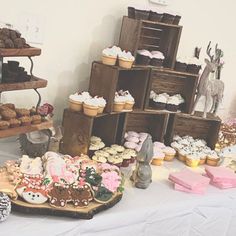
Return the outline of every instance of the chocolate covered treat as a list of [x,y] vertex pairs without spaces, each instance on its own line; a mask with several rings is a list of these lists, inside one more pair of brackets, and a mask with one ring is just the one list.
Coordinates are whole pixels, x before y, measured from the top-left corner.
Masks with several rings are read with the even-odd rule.
[[2,111],[1,114],[2,118],[5,120],[9,120],[15,118],[16,118],[16,112],[8,108],[8,109]]
[[16,113],[18,117],[26,116],[30,116],[30,111],[27,109],[15,109]]
[[8,123],[10,122],[0,120],[0,130],[3,130],[8,129],[10,124]]

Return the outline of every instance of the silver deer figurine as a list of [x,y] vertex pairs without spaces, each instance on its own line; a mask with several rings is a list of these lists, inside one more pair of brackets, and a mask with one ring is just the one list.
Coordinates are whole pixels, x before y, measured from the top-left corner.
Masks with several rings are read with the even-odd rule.
[[216,43],[215,51],[215,55],[211,55],[211,42],[209,42],[206,52],[210,59],[211,60],[205,59],[205,61],[206,65],[203,72],[200,77],[197,91],[197,95],[194,104],[192,114],[193,115],[195,111],[198,102],[202,95],[203,96],[205,97],[205,101],[204,108],[203,117],[206,118],[207,114],[207,109],[209,106],[212,99],[212,105],[210,111],[211,114],[212,112],[215,116],[216,115],[218,110],[219,104],[222,100],[224,91],[224,83],[221,81],[217,79],[210,79],[209,77],[210,73],[215,73],[218,67],[219,58],[221,57],[220,52],[219,54],[220,50],[217,48],[217,44]]

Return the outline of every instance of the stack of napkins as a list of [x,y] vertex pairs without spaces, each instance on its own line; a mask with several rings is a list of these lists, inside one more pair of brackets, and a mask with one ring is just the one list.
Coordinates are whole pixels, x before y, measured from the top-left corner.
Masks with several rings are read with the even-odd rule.
[[210,179],[197,173],[191,171],[187,169],[185,169],[179,172],[169,174],[169,180],[171,180],[174,184],[175,190],[187,192],[189,193],[204,194],[208,185],[209,185]]
[[205,168],[206,174],[211,180],[211,184],[219,188],[224,189],[228,188],[232,188],[236,187],[236,175],[233,170],[230,169],[225,167],[214,167],[208,166],[206,167]]

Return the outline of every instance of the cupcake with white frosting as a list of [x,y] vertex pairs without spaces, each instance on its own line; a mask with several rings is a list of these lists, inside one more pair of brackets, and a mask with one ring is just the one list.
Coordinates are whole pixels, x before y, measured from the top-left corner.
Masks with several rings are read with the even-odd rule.
[[126,104],[126,100],[124,96],[120,95],[116,92],[115,95],[113,107],[113,111],[118,112],[122,112],[120,111],[124,110],[125,104]]
[[81,93],[76,93],[69,96],[69,107],[71,110],[78,111],[82,111],[84,101],[91,98],[90,94],[87,92],[83,92]]
[[187,60],[184,56],[183,58],[179,57],[178,57],[176,62],[175,65],[175,70],[182,72],[186,72],[188,63],[187,64]]
[[123,51],[118,47],[116,46],[112,46],[114,47],[104,49],[102,52],[102,60],[103,64],[110,65],[115,65],[117,60],[118,54],[119,54]]
[[127,110],[132,110],[135,103],[134,97],[130,94],[128,90],[126,91],[122,91],[121,96],[123,96],[125,101],[124,109]]
[[200,162],[200,158],[198,154],[195,152],[193,152],[189,154],[186,156],[186,165],[188,165],[188,166],[193,168],[198,166]]
[[134,57],[131,53],[132,52],[126,51],[125,50],[123,51],[118,54],[119,62],[119,66],[123,68],[129,69],[133,67],[132,66],[134,62],[135,58]]
[[136,63],[140,65],[149,65],[152,58],[152,54],[147,50],[143,49],[144,50],[137,50]]
[[102,97],[95,97],[95,98],[97,101],[99,107],[98,112],[98,114],[102,114],[105,108],[106,104],[107,104],[105,99]]
[[206,161],[207,165],[213,166],[217,166],[220,160],[220,158],[216,152],[214,151],[212,151],[207,154],[207,159]]
[[180,103],[180,102],[179,98],[175,96],[172,96],[168,98],[166,106],[167,110],[175,112],[178,110]]
[[166,109],[166,106],[169,99],[169,95],[166,93],[161,93],[163,94],[158,94],[153,100],[155,103],[155,108],[160,109]]
[[187,72],[195,74],[198,74],[201,68],[201,64],[200,60],[195,57],[194,57],[190,59],[187,66]]
[[83,104],[83,108],[84,112],[85,115],[93,117],[97,116],[99,108],[99,101],[98,103],[97,98],[92,98],[85,100]]
[[165,57],[163,53],[159,51],[153,51],[151,52],[152,56],[150,64],[153,66],[162,67],[163,65],[163,64]]

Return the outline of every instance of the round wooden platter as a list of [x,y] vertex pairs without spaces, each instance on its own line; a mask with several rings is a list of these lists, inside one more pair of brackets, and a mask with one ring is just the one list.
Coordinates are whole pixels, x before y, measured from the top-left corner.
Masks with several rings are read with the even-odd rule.
[[53,207],[46,203],[38,205],[34,205],[26,202],[20,199],[21,198],[16,199],[16,194],[14,190],[14,186],[9,182],[7,176],[7,172],[0,172],[0,192],[4,192],[8,194],[11,198],[12,206],[12,210],[15,211],[28,214],[41,215],[49,215],[67,217],[82,219],[92,219],[94,215],[100,212],[112,207],[120,201],[122,197],[122,193],[116,193],[110,200],[105,203],[98,203],[94,201],[90,202],[89,206],[84,208],[75,207],[69,203],[64,207]]

